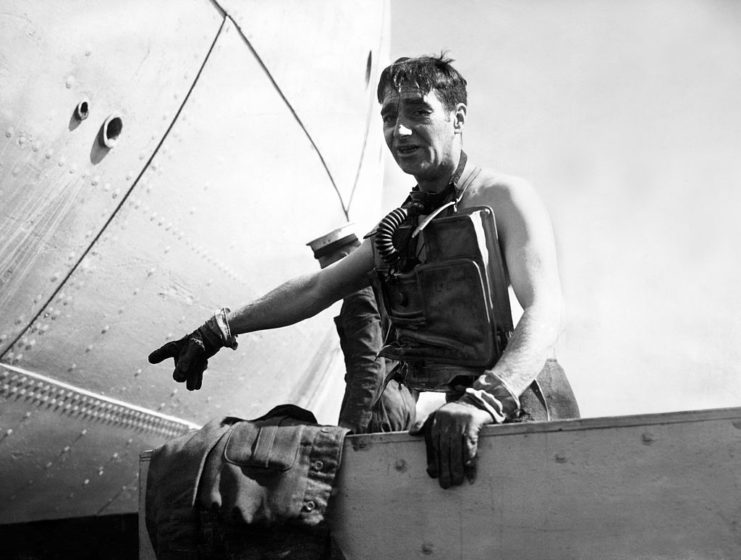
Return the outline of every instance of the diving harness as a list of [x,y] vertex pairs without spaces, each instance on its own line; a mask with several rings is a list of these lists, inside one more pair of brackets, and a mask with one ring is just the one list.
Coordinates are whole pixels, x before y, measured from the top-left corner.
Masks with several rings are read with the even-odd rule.
[[475,167],[458,187],[467,159],[465,153],[461,153],[460,162],[447,187],[440,193],[424,193],[416,186],[403,205],[383,218],[374,232],[375,273],[372,279],[385,332],[385,343],[378,355],[402,362],[402,379],[411,389],[448,392],[455,385],[470,386],[474,379],[497,362],[513,330],[508,291],[508,279],[498,241],[493,210],[486,206],[462,209],[458,207],[466,190],[482,171]]

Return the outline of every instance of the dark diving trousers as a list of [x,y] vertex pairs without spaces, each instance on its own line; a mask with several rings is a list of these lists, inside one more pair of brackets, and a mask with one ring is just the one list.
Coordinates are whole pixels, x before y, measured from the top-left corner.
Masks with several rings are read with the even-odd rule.
[[384,388],[384,379],[397,363],[377,356],[383,344],[382,330],[376,300],[372,290],[368,286],[344,298],[340,314],[334,318],[346,367],[346,386],[339,418],[340,425],[350,428],[353,433],[404,431],[411,428],[415,420],[416,398],[408,388],[396,380],[391,380]]

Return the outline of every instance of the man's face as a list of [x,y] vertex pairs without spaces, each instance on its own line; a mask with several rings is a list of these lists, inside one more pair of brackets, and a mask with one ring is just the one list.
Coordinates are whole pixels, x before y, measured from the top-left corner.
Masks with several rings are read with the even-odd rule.
[[440,175],[451,173],[455,165],[454,137],[461,132],[466,108],[462,103],[452,110],[446,109],[434,91],[424,94],[415,87],[402,87],[399,92],[387,87],[382,103],[381,112],[385,140],[396,162],[405,173],[411,174],[420,179],[433,179]]

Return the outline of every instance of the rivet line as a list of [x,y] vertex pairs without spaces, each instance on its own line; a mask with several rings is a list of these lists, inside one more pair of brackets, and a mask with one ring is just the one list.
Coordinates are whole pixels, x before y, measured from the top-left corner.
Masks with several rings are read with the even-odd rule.
[[175,437],[186,433],[197,426],[184,420],[167,416],[120,401],[110,400],[60,382],[2,364],[0,368],[0,397],[8,399],[23,400],[40,408],[52,409],[60,414],[82,418],[89,421],[155,434],[168,438]]

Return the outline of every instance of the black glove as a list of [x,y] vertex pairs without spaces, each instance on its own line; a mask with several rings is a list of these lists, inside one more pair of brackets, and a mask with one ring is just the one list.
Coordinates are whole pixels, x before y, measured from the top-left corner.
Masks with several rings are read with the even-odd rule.
[[519,400],[499,378],[494,377],[496,384],[487,391],[470,388],[456,401],[447,403],[429,416],[420,431],[425,435],[427,457],[427,472],[433,478],[438,478],[441,488],[459,485],[466,479],[471,483],[475,480],[479,432],[484,425],[491,423],[501,423],[516,413],[520,406]]
[[168,358],[174,358],[175,367],[172,378],[177,382],[186,382],[187,389],[191,391],[200,389],[202,385],[203,372],[207,369],[208,359],[226,345],[234,349],[238,346],[235,338],[229,332],[225,317],[228,310],[224,308],[200,327],[188,335],[176,341],[168,342],[150,354],[148,358],[150,363],[157,364]]
[[477,406],[464,401],[455,401],[446,404],[430,415],[422,427],[421,431],[425,437],[427,457],[427,472],[431,478],[439,478],[439,483],[442,488],[448,488],[453,485],[460,485],[466,478],[470,483],[475,480],[478,437],[482,426],[493,422],[491,415]]

